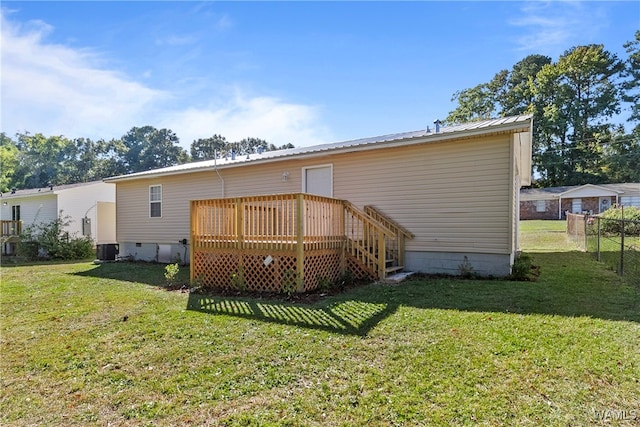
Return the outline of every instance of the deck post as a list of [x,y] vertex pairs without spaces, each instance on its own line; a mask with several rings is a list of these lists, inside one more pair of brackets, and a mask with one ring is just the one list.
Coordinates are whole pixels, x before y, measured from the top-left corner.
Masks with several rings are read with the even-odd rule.
[[378,230],[378,270],[379,280],[385,279],[386,275],[386,254],[385,239],[385,235],[382,230]]
[[192,200],[190,203],[190,237],[191,249],[189,254],[190,260],[190,283],[194,284],[194,255],[196,247],[194,238],[196,234],[195,225],[195,220],[196,216],[195,213],[195,209],[196,203]]
[[346,226],[346,202],[342,200],[341,205],[340,214],[340,221],[338,235],[342,237],[341,249],[340,262],[340,274],[344,275],[347,269],[347,253],[346,255],[347,249]]
[[[241,197],[237,197],[235,201],[236,209],[236,225],[235,229],[236,239],[236,247],[239,252],[241,252],[243,247],[243,242],[244,210],[243,202]],[[239,253],[240,257],[243,254]]]
[[297,239],[296,258],[296,269],[297,273],[296,278],[298,292],[304,292],[304,216],[304,194],[299,192],[296,196],[296,235]]

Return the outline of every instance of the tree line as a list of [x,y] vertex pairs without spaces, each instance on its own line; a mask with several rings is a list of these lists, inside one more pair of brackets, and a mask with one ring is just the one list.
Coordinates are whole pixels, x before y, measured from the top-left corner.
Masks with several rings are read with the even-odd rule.
[[[635,39],[624,44],[628,58],[622,60],[599,44],[576,46],[566,51],[555,61],[544,55],[530,55],[514,65],[511,70],[500,70],[490,81],[456,92],[452,99],[458,106],[446,117],[446,123],[451,124],[531,113],[534,118],[533,147],[533,164],[536,187],[625,182],[640,182],[640,31],[636,31]],[[624,103],[630,106],[628,121],[633,129],[626,133],[624,125],[613,121],[621,114]]]
[[[532,54],[518,62],[509,70],[500,70],[490,81],[456,92],[452,99],[457,105],[444,121],[447,125],[531,113],[534,118],[533,147],[534,185],[538,187],[623,182],[640,182],[640,31],[636,31],[634,40],[624,43],[627,59],[621,59],[598,44],[573,47],[565,52],[555,61],[544,55]],[[0,192],[14,188],[32,188],[90,181],[190,162],[212,159],[216,156],[230,156],[232,151],[239,155],[285,148],[294,148],[291,144],[277,147],[259,138],[248,138],[232,143],[219,134],[193,141],[188,152],[180,147],[177,135],[169,129],[157,129],[151,126],[133,128],[120,138],[107,141],[21,133],[12,138],[0,132]],[[630,132],[614,120],[621,114],[623,105],[631,106],[628,121],[633,128]]]
[[0,192],[6,192],[13,188],[22,189],[39,188],[51,185],[60,185],[99,180],[109,177],[150,170],[195,161],[199,161],[228,156],[232,154],[243,155],[279,149],[293,148],[292,143],[277,147],[260,138],[246,138],[237,142],[229,142],[222,136],[215,133],[212,137],[194,140],[188,152],[179,145],[179,137],[170,129],[158,129],[152,126],[134,127],[120,138],[110,140],[82,138],[71,139],[63,136],[46,136],[42,134],[18,133],[13,139],[0,132],[0,162],[2,166],[2,172],[0,176]]

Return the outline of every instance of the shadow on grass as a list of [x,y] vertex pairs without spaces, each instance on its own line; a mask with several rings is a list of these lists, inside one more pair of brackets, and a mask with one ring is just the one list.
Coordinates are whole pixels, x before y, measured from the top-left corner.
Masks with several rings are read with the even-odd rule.
[[[318,329],[336,333],[364,336],[383,319],[389,316],[398,308],[397,304],[381,301],[367,301],[362,298],[348,298],[353,295],[345,294],[338,299],[331,298],[311,305],[291,303],[274,300],[270,301],[250,298],[223,297],[203,294],[191,293],[189,296],[188,309],[200,312],[217,315],[230,315],[244,318],[314,329]],[[372,289],[369,285],[364,288]]]
[[541,274],[536,282],[520,282],[501,280],[464,280],[453,278],[437,278],[425,277],[409,280],[399,285],[384,285],[374,284],[353,289],[343,294],[330,297],[309,305],[244,298],[233,298],[201,294],[189,294],[188,309],[216,315],[228,315],[265,321],[326,330],[339,333],[365,335],[380,322],[392,314],[401,306],[428,309],[454,310],[463,312],[504,313],[574,317],[589,317],[607,320],[640,322],[640,287],[622,284],[616,275],[594,260],[589,253],[576,252],[532,253],[534,263],[540,266]]
[[[624,285],[616,274],[594,260],[590,254],[576,251],[568,252],[531,253],[534,264],[540,266],[540,276],[536,282],[518,282],[502,280],[468,280],[438,277],[421,277],[395,285],[373,284],[354,288],[342,294],[324,297],[311,304],[298,303],[275,299],[196,293],[189,293],[187,309],[212,315],[226,315],[262,321],[328,331],[343,334],[363,336],[402,306],[424,309],[454,310],[464,312],[487,312],[598,318],[607,320],[640,322],[640,286]],[[165,285],[163,265],[143,263],[114,263],[100,265],[79,275],[114,279],[160,286]],[[187,275],[187,267],[181,269],[180,275]]]
[[13,256],[9,256],[3,255],[0,260],[0,266],[4,268],[18,267],[37,266],[57,265],[68,264],[78,264],[89,263],[93,261],[93,258],[89,259],[79,260],[26,260],[26,259]]
[[[104,279],[109,279],[146,284],[153,286],[166,287],[165,270],[166,265],[162,264],[147,262],[126,262],[105,262],[100,264],[96,264],[94,268],[86,271],[78,272],[73,274],[78,276],[93,277]],[[182,283],[189,283],[189,266],[181,267],[176,281]]]

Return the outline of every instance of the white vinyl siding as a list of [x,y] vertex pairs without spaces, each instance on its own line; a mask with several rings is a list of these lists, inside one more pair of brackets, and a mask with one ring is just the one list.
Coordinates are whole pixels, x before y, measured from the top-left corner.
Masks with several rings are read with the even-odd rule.
[[99,224],[97,216],[97,202],[115,202],[115,193],[116,189],[114,184],[99,182],[90,184],[59,190],[58,196],[58,209],[63,211],[63,215],[72,217],[72,221],[67,229],[72,234],[81,234],[83,218],[89,218],[91,225],[91,235],[94,239],[99,238],[98,227],[109,228],[115,233],[115,218],[109,218],[109,221]]
[[546,200],[537,200],[535,201],[536,205],[536,212],[545,212],[546,210]]
[[16,210],[14,207],[19,206],[19,219],[23,221],[23,227],[36,224],[47,223],[54,221],[58,216],[58,201],[54,194],[47,195],[18,198],[11,200],[7,200],[7,205],[2,204],[2,210],[1,219],[6,220],[12,220]]
[[149,187],[149,214],[150,218],[162,218],[162,185],[154,185]]

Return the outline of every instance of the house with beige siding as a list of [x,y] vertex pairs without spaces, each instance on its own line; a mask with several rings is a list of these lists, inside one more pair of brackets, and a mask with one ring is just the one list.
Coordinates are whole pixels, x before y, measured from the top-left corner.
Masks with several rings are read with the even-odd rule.
[[600,184],[596,185],[590,184],[571,186],[554,187],[527,189],[522,189],[520,199],[520,216],[522,220],[536,219],[555,220],[566,219],[566,213],[585,213],[596,215],[604,212],[614,205],[632,206],[640,207],[640,183],[616,183],[612,184]]
[[81,183],[32,189],[16,189],[0,194],[0,219],[2,224],[3,254],[9,254],[14,253],[19,232],[30,226],[49,223],[57,219],[60,214],[69,221],[69,225],[64,229],[72,235],[85,236],[91,237],[97,244],[108,243],[115,243],[116,231],[115,184],[99,181]]
[[[504,118],[335,143],[197,162],[110,178],[105,181],[116,185],[117,237],[121,256],[157,262],[193,261],[194,228],[199,227],[207,213],[193,213],[196,200],[223,200],[229,206],[251,197],[273,197],[279,201],[252,210],[233,210],[235,217],[207,216],[210,223],[227,221],[245,225],[256,211],[269,212],[272,229],[284,228],[273,224],[282,212],[285,200],[298,200],[298,210],[302,211],[309,198],[295,195],[318,195],[317,203],[330,203],[333,199],[343,201],[361,217],[363,212],[375,212],[381,216],[371,222],[380,232],[407,236],[402,242],[402,268],[416,272],[459,274],[463,264],[479,274],[501,276],[508,275],[518,249],[519,196],[521,186],[530,185],[532,120],[529,115]],[[309,204],[306,219],[301,217],[300,232],[312,227]],[[318,207],[316,219],[333,215]],[[260,259],[266,265],[274,258],[265,252]],[[342,221],[338,228],[342,234],[347,227]],[[397,226],[393,232],[389,223]],[[318,232],[324,235],[336,233]]]

